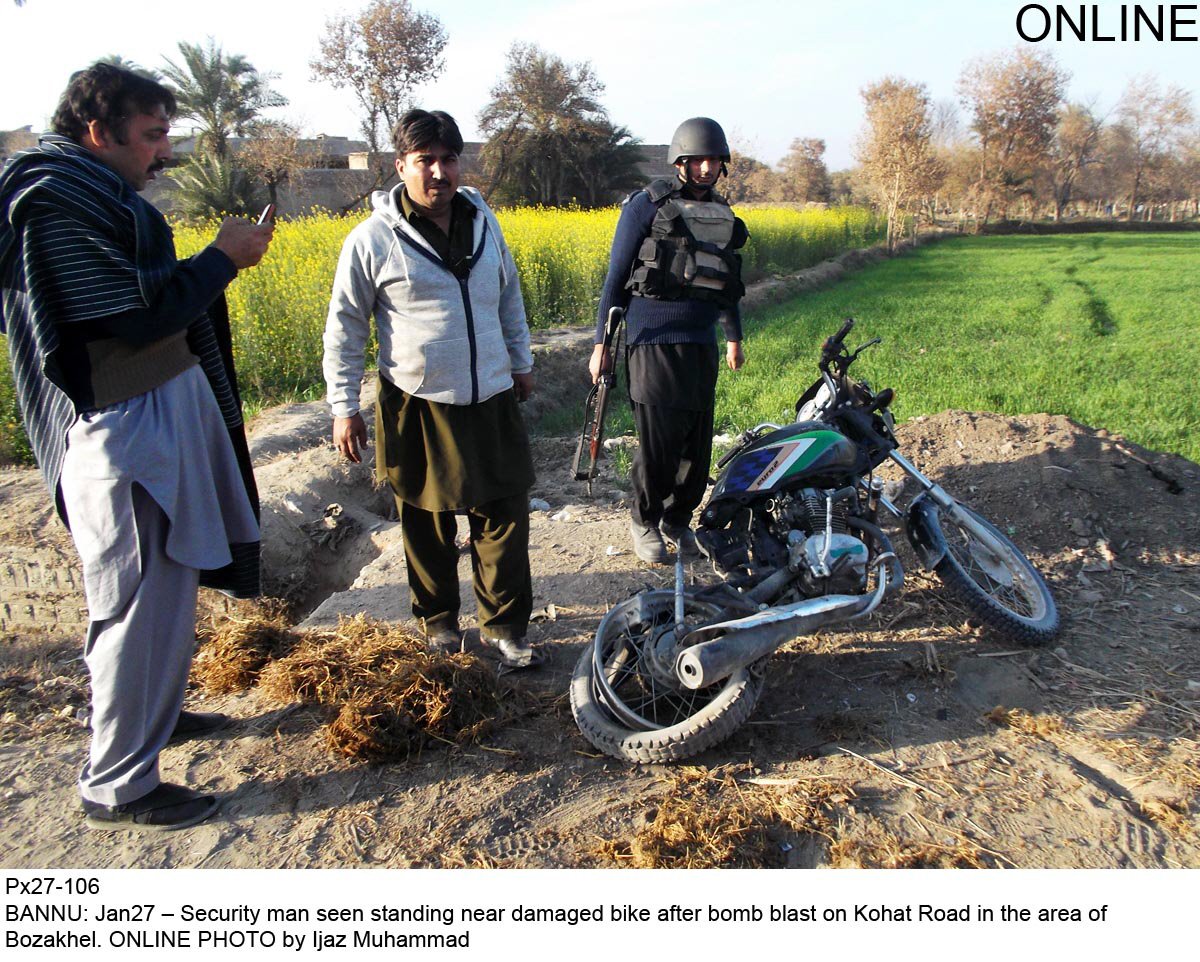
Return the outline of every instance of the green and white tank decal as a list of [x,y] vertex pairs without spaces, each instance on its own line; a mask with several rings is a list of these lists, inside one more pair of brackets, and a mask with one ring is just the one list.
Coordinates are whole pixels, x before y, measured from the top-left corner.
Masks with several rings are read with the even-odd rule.
[[714,498],[727,494],[748,493],[771,490],[792,477],[803,475],[821,461],[848,465],[853,463],[854,449],[853,443],[836,431],[798,428],[794,432],[786,428],[769,435],[749,450],[738,456],[729,466],[714,492]]

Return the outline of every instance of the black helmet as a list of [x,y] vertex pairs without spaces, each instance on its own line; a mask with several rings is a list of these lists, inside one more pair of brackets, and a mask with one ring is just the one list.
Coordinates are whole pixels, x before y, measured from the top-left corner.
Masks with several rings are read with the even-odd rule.
[[668,160],[672,165],[677,164],[685,157],[698,157],[715,156],[726,162],[730,161],[730,149],[723,129],[716,121],[706,117],[695,117],[684,121],[675,132],[670,145]]

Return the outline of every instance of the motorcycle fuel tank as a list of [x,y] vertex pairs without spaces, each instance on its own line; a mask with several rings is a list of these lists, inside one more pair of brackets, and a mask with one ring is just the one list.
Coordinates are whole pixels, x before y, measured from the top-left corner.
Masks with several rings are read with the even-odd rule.
[[727,498],[744,499],[792,486],[798,482],[831,475],[841,475],[853,470],[857,462],[857,446],[843,435],[825,425],[810,422],[794,424],[771,432],[756,440],[729,463],[716,484],[711,501]]

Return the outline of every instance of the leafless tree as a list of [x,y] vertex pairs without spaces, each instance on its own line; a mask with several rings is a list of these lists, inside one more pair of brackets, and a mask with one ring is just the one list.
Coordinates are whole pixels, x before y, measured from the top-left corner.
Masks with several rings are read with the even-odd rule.
[[[413,93],[417,87],[438,77],[443,69],[447,35],[440,21],[433,15],[416,11],[407,0],[373,0],[356,15],[339,15],[327,21],[325,34],[320,41],[320,55],[309,63],[315,78],[328,81],[335,88],[350,88],[361,110],[361,128],[371,153],[376,155],[383,150],[393,128],[403,114],[413,106]],[[394,172],[391,166],[375,159],[375,184],[347,206],[352,208],[368,193],[388,181]]]
[[1060,221],[1065,207],[1072,201],[1074,189],[1084,171],[1099,160],[1103,119],[1095,114],[1093,104],[1071,103],[1061,111],[1051,147],[1051,163],[1048,170],[1051,180],[1054,199],[1054,221]]
[[828,202],[830,194],[829,175],[824,160],[826,146],[824,140],[817,138],[797,138],[792,141],[788,152],[780,162],[780,169],[777,179],[776,199],[794,203]]
[[748,153],[733,149],[728,166],[728,176],[721,182],[720,190],[731,203],[746,202],[763,202],[769,199],[774,187],[775,174],[768,165]]
[[309,165],[299,142],[298,129],[287,121],[268,121],[258,125],[252,138],[243,143],[237,153],[237,159],[240,166],[266,187],[271,204],[278,204],[278,188],[288,181],[294,172]]
[[1175,85],[1162,90],[1157,79],[1149,75],[1142,75],[1132,80],[1126,88],[1116,109],[1116,121],[1122,132],[1123,158],[1128,185],[1128,219],[1132,219],[1148,188],[1165,186],[1165,180],[1161,175],[1168,166],[1172,151],[1179,147],[1195,118],[1189,93]]

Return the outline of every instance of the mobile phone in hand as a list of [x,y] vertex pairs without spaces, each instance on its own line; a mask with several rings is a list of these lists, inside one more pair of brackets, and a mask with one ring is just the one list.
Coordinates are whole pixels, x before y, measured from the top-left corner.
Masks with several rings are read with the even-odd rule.
[[263,225],[273,220],[276,208],[275,204],[268,204],[263,210],[257,222],[258,225]]

